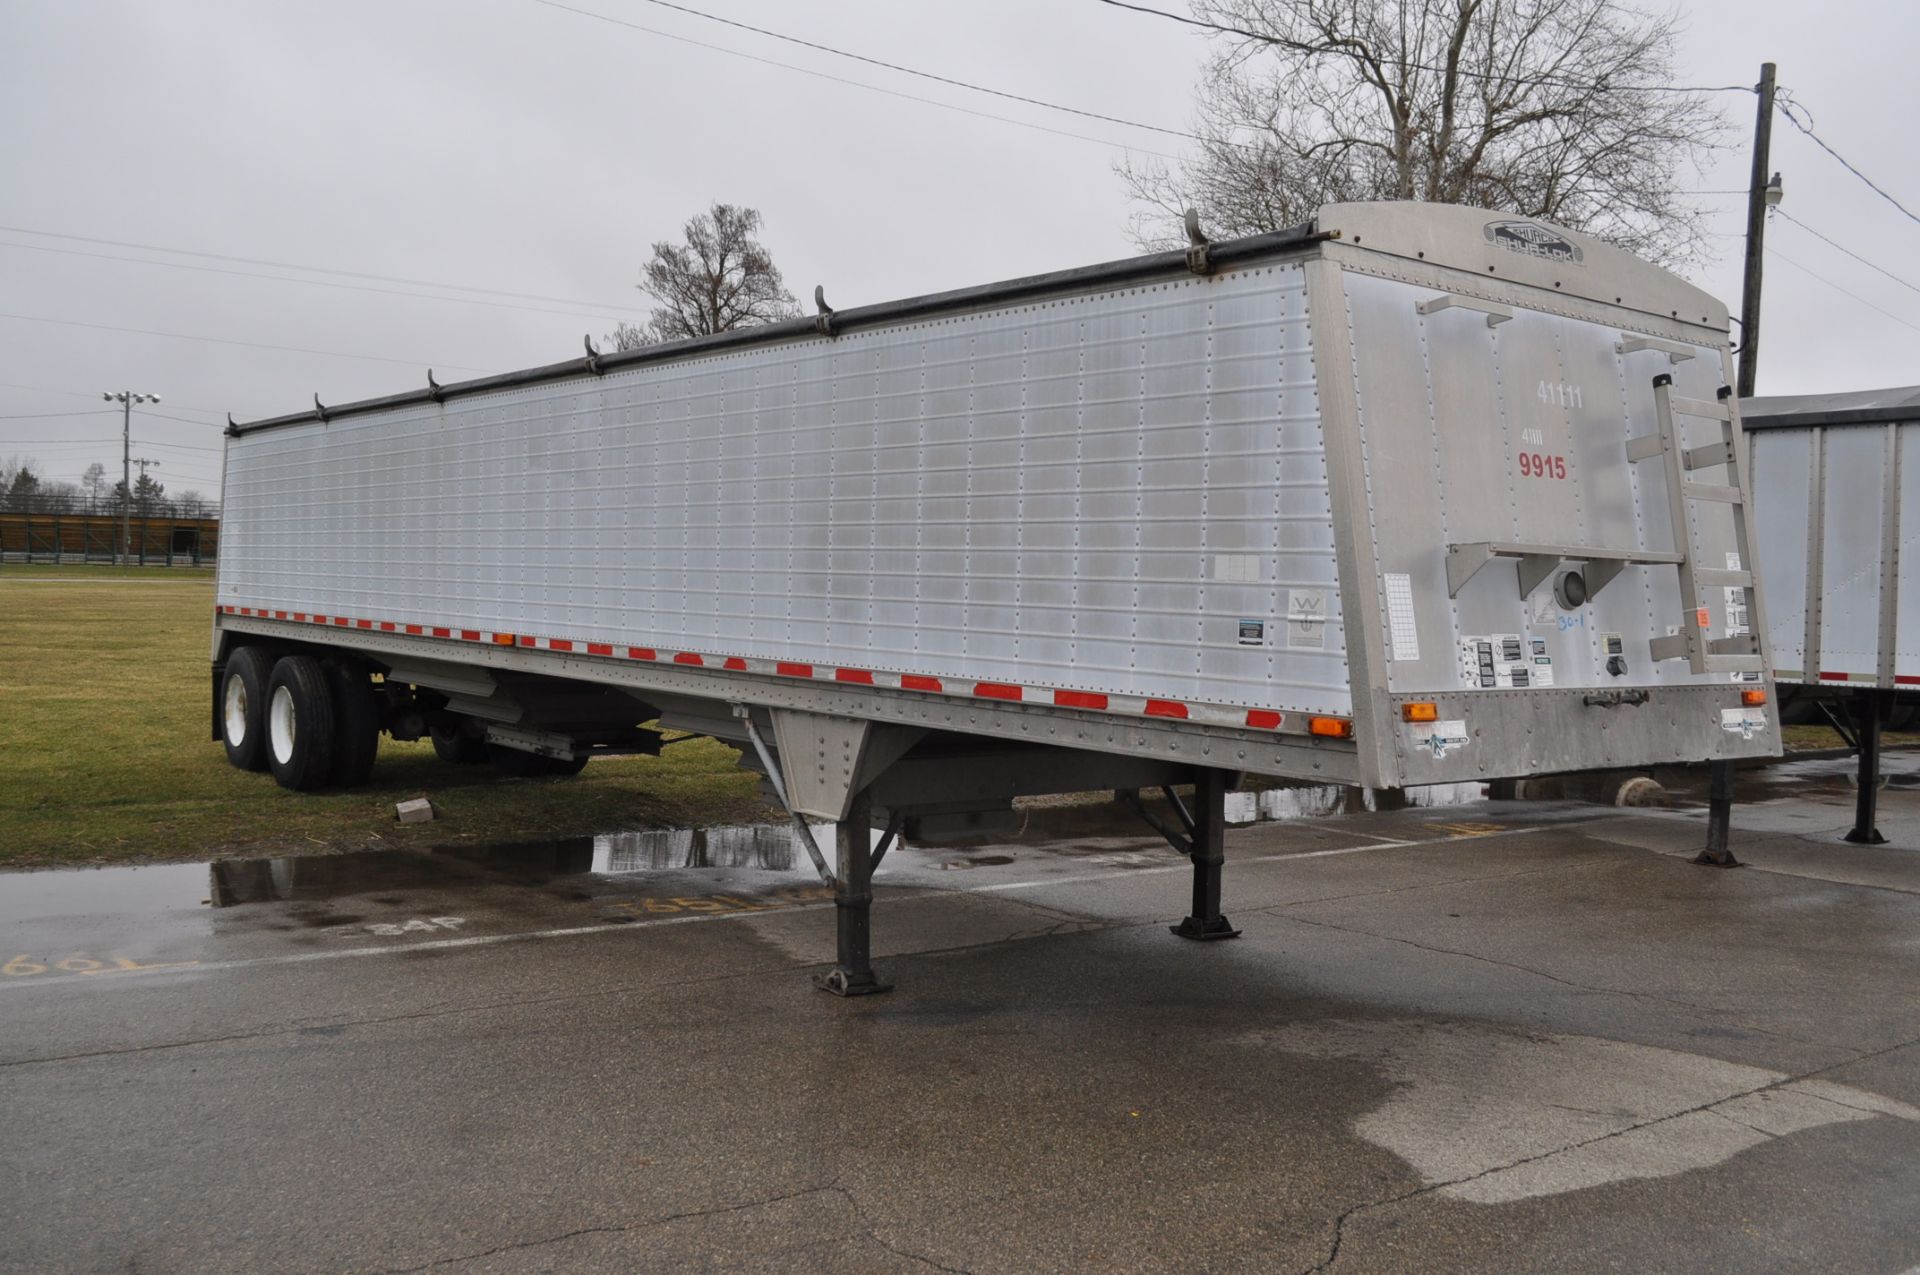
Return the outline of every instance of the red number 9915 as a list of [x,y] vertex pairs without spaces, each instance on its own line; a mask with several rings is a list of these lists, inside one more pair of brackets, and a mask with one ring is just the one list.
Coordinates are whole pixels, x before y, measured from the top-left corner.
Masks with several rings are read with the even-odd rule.
[[1564,457],[1533,452],[1523,452],[1518,455],[1521,476],[1558,479],[1565,480],[1567,471]]

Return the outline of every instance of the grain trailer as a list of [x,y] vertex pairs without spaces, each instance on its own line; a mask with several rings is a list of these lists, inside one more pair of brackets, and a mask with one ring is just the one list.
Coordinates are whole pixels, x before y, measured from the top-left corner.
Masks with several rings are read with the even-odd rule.
[[878,988],[866,952],[871,865],[900,831],[923,838],[990,827],[1020,795],[1093,789],[1166,791],[1161,831],[1195,863],[1187,938],[1231,937],[1220,903],[1222,798],[1236,771],[1382,788],[1778,752],[1748,531],[1744,444],[1727,380],[1726,310],[1703,292],[1598,240],[1533,220],[1427,203],[1328,206],[1307,226],[1210,243],[1190,217],[1187,249],[866,307],[833,310],[818,290],[813,317],[531,369],[310,410],[230,427],[214,638],[213,726],[234,760],[297,788],[364,780],[379,730],[524,772],[574,769],[598,753],[658,750],[654,722],[736,743],[793,815],[836,822],[836,864],[813,849],[841,904],[837,992]]
[[1845,839],[1874,845],[1885,841],[1874,825],[1881,726],[1908,716],[1920,699],[1920,560],[1906,548],[1920,533],[1920,454],[1908,455],[1920,438],[1920,386],[1893,389],[1747,399],[1742,408],[1750,428],[1764,587],[1773,604],[1768,640],[1778,661],[1777,680],[1800,698],[1822,701],[1860,757],[1856,824]]

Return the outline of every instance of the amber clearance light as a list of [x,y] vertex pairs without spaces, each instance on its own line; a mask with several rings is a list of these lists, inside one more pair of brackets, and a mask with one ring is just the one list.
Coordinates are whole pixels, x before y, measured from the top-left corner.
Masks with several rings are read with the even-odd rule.
[[1340,739],[1351,738],[1353,728],[1350,720],[1340,718],[1315,716],[1309,719],[1309,731],[1311,735]]
[[1412,723],[1433,722],[1438,720],[1437,704],[1433,702],[1410,702],[1402,704],[1401,711],[1404,722]]
[[1741,692],[1741,701],[1743,705],[1751,707],[1764,706],[1767,702],[1767,692],[1763,689],[1746,689]]

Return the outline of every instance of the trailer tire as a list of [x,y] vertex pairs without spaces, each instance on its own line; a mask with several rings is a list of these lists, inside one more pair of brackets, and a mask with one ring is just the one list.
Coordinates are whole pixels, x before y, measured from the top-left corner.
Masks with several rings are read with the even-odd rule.
[[289,655],[277,662],[269,679],[266,718],[269,767],[280,786],[302,792],[324,787],[332,769],[334,757],[335,718],[329,677],[319,660],[309,655]]
[[267,687],[274,661],[263,647],[245,644],[229,654],[222,671],[220,712],[222,741],[230,764],[245,771],[264,771],[269,768],[265,710],[268,698]]
[[489,760],[487,746],[482,738],[467,733],[456,726],[432,725],[430,729],[430,737],[436,754],[441,761],[451,764],[464,765],[484,764]]
[[380,730],[380,714],[368,667],[357,660],[342,658],[327,661],[325,667],[330,685],[334,719],[334,738],[329,780],[332,785],[350,788],[368,784],[376,760]]

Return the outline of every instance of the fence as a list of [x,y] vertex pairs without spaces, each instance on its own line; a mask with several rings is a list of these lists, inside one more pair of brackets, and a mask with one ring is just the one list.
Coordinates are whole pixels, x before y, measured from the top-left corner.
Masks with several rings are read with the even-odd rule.
[[[0,562],[114,562],[121,543],[122,527],[120,518],[108,513],[0,511]],[[129,560],[143,566],[198,566],[214,562],[218,552],[219,524],[218,517],[186,517],[158,513],[132,516],[130,529]]]

